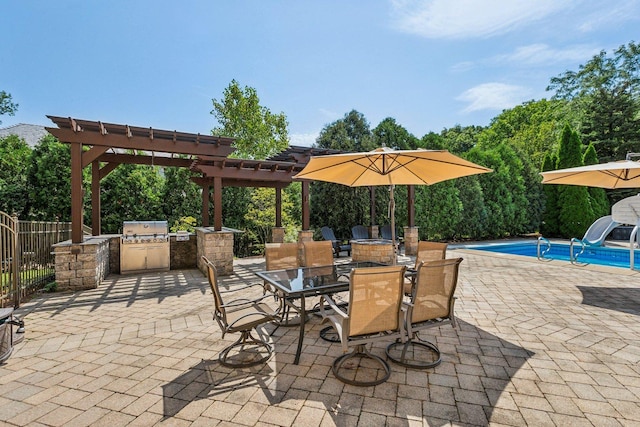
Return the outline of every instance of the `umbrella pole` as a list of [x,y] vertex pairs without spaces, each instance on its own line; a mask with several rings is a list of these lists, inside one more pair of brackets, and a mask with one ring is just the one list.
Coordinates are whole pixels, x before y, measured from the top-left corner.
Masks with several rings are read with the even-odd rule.
[[396,245],[395,226],[395,208],[394,189],[394,185],[390,185],[390,209],[389,207],[390,212],[391,232],[392,245],[393,249],[393,254],[392,265],[396,265],[397,263]]

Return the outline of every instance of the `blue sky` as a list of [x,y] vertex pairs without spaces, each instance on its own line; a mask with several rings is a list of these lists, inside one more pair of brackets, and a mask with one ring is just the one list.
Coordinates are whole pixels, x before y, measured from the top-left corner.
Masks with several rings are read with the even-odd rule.
[[292,145],[311,145],[321,129],[353,109],[364,114],[372,128],[389,116],[418,137],[453,126],[486,125],[503,110],[532,99],[550,98],[545,89],[551,77],[575,69],[602,50],[609,52],[631,41],[639,42],[640,0],[358,0],[236,1],[98,0],[22,1],[0,0],[0,23],[4,35],[0,47],[0,89],[10,93],[19,107],[15,116],[1,116],[2,128],[18,123],[52,125],[46,114],[161,129],[206,133],[216,126],[211,99],[220,99],[232,79],[256,89],[262,104],[275,113],[286,113]]

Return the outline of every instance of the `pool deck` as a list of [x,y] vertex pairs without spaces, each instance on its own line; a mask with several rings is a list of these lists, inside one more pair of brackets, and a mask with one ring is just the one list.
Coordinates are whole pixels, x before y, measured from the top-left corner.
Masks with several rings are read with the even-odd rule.
[[[448,257],[462,256],[456,307],[458,327],[445,326],[429,331],[443,353],[443,364],[431,370],[415,371],[392,364],[391,380],[375,387],[360,388],[337,382],[329,366],[341,352],[339,345],[322,341],[317,334],[322,327],[316,316],[309,321],[300,365],[293,365],[297,328],[279,328],[271,339],[275,353],[266,365],[234,371],[217,364],[217,353],[236,336],[222,336],[212,317],[212,300],[206,279],[197,269],[127,276],[111,275],[99,289],[72,293],[48,294],[36,297],[17,311],[26,321],[26,336],[5,364],[0,365],[0,425],[35,426],[339,426],[505,425],[514,426],[640,426],[640,274],[627,269],[604,267],[577,267],[565,262],[540,262],[536,259],[462,249],[448,250]],[[233,275],[221,279],[222,287],[256,282],[255,272],[265,268],[261,258],[235,260]],[[372,352],[382,355],[385,348],[376,345]],[[403,263],[412,264],[412,258],[402,257]]]

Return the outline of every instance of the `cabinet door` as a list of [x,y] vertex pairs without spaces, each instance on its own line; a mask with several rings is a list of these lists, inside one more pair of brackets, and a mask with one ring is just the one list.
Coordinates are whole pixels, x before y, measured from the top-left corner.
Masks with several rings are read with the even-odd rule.
[[168,244],[160,244],[158,245],[149,245],[147,248],[147,261],[146,265],[147,269],[168,269],[170,260],[169,257],[169,248]]
[[127,249],[121,248],[121,272],[136,271],[141,270],[145,270],[146,268],[147,249],[143,246],[132,245],[128,245]]

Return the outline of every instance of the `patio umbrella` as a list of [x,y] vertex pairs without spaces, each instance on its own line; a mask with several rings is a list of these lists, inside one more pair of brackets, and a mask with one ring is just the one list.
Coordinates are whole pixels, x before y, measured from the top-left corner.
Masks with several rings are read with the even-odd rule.
[[564,169],[550,171],[540,173],[543,177],[542,184],[558,184],[597,187],[609,189],[628,188],[640,188],[640,162],[627,159],[623,161],[618,161]]
[[394,185],[429,185],[455,178],[493,171],[454,155],[445,150],[395,150],[385,147],[368,152],[338,154],[312,157],[306,167],[293,178],[298,179],[314,180],[341,184],[353,187],[360,186],[371,186],[388,185],[390,189],[390,215],[392,235],[392,241],[395,241],[395,214]]

